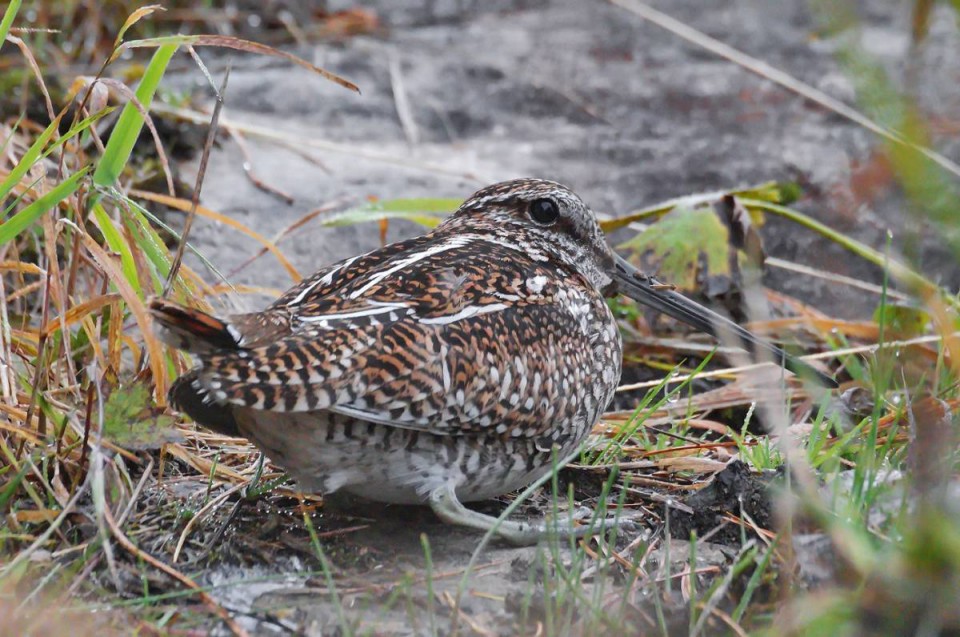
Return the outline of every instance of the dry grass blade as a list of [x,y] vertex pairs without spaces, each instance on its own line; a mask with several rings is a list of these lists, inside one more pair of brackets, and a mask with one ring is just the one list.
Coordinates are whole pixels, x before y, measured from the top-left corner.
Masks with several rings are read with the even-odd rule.
[[41,275],[40,276],[45,275],[45,271],[36,264],[22,261],[0,261],[0,271],[13,271],[25,274]]
[[[273,237],[272,241],[275,245],[279,244],[282,240],[314,219],[323,214],[331,212],[341,205],[343,201],[335,201],[314,209],[306,213],[284,228]],[[259,251],[244,261],[227,274],[232,277],[268,252],[267,247],[262,247]],[[283,291],[277,290],[264,290],[260,293],[277,296]],[[260,292],[260,290],[255,290],[248,288],[252,292]]]
[[[303,277],[271,240],[243,224],[224,215],[199,205],[196,208],[196,214],[218,222],[233,228],[249,237],[261,245],[276,258],[288,273],[294,282],[298,282]],[[192,202],[181,198],[170,197],[166,195],[136,189],[129,192],[131,196],[161,204],[183,212],[189,212],[193,206]]]
[[38,64],[32,52],[23,40],[15,36],[7,35],[6,39],[17,46],[27,61],[38,83],[44,98],[48,116],[53,121],[56,117],[56,113],[49,92],[43,79],[42,73]]
[[130,28],[142,19],[158,11],[163,11],[167,10],[162,5],[156,4],[154,5],[147,5],[139,8],[129,15],[119,30],[114,41],[114,49],[120,46],[127,31]]
[[62,219],[61,223],[69,223],[79,233],[82,243],[97,264],[115,286],[133,315],[139,327],[147,355],[155,386],[155,395],[158,406],[164,406],[166,399],[166,385],[165,360],[162,346],[153,333],[151,323],[143,301],[130,285],[122,271],[106,251],[84,230],[68,221]]
[[400,57],[392,50],[389,55],[389,64],[388,64],[395,107],[405,135],[411,147],[415,147],[419,144],[420,138],[419,130],[414,119],[403,77]]
[[826,281],[859,289],[878,295],[885,295],[893,300],[904,301],[909,300],[911,297],[905,293],[861,280],[786,260],[767,255],[764,261],[764,266],[776,268],[821,279]]
[[122,300],[122,296],[118,294],[107,294],[89,299],[71,307],[63,314],[62,319],[56,321],[52,321],[46,324],[41,332],[41,336],[48,337],[58,330],[62,330],[82,320],[89,315],[107,306],[118,304]]
[[283,58],[311,71],[345,88],[360,93],[359,88],[353,83],[333,73],[315,65],[297,56],[263,44],[230,36],[214,35],[207,35],[185,36],[180,35],[130,41],[123,44],[118,48],[118,53],[125,49],[131,48],[152,47],[162,46],[167,44],[222,47],[242,51]]
[[210,511],[219,506],[235,493],[247,486],[247,482],[239,482],[212,499],[195,513],[184,527],[180,535],[172,556],[171,560],[174,564],[178,561],[184,545],[195,525]]
[[[945,342],[943,335],[929,335],[903,340],[889,341],[845,348],[802,356],[802,360],[809,361],[822,360],[847,356],[857,354],[875,354],[880,348],[889,348],[893,349],[919,345]],[[765,363],[758,363],[702,372],[695,375],[699,379],[714,378],[758,369],[769,365]],[[663,381],[646,381],[644,382],[622,385],[617,388],[618,393],[640,389],[649,389],[657,386]],[[691,379],[694,375],[678,375],[673,378],[671,382],[681,382]],[[960,337],[960,332],[953,331],[946,334],[947,338],[955,339]]]
[[[180,444],[175,443],[167,445],[166,450],[168,454],[182,461],[193,468],[201,475],[209,476],[215,464],[214,462],[189,451]],[[216,463],[215,470],[215,476],[219,479],[236,483],[247,483],[249,477],[234,469],[224,463]]]

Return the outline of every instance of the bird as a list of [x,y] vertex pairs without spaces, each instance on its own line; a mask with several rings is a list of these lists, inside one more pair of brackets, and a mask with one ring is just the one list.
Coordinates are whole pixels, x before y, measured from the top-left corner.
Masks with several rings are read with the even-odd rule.
[[[199,363],[171,384],[170,403],[199,424],[219,433],[247,438],[308,491],[327,495],[340,491],[379,502],[428,505],[443,522],[493,532],[508,543],[531,544],[558,528],[543,521],[501,520],[463,506],[525,488],[582,445],[612,399],[621,375],[623,340],[606,298],[621,294],[711,334],[735,338],[747,351],[763,352],[787,368],[830,388],[837,385],[830,376],[792,357],[738,325],[637,270],[610,248],[592,210],[571,189],[550,180],[527,178],[498,183],[477,191],[431,232],[334,263],[300,282],[262,311],[219,317],[164,299],[153,298],[148,305],[158,335],[167,345],[190,352]],[[585,527],[573,524],[559,532],[582,535]]]

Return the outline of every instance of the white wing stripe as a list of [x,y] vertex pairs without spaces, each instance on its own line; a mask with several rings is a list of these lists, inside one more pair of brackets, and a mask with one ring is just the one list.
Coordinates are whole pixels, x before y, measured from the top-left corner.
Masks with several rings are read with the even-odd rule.
[[300,321],[305,323],[314,322],[319,322],[344,319],[349,319],[387,313],[400,309],[408,308],[405,303],[381,303],[365,309],[337,314],[325,314],[313,316],[304,316],[300,317]]
[[455,237],[445,242],[415,253],[399,261],[393,266],[370,277],[367,283],[352,293],[349,298],[355,299],[361,296],[372,287],[377,284],[385,278],[417,262],[439,253],[462,247],[474,240],[474,237],[467,236],[465,237]]
[[476,315],[499,311],[507,308],[508,304],[498,303],[479,306],[472,305],[465,308],[456,314],[427,318],[421,318],[417,321],[422,324],[433,325],[447,325]]
[[342,262],[339,266],[332,269],[325,275],[308,286],[299,294],[293,299],[287,303],[287,306],[297,305],[318,286],[325,286],[330,284],[334,275],[338,272],[347,268],[361,256],[357,255]]

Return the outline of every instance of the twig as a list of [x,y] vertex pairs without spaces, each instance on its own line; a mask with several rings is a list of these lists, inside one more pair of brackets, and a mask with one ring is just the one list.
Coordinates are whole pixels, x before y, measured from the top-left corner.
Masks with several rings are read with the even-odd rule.
[[[367,160],[395,165],[407,169],[418,170],[478,183],[488,183],[496,180],[469,172],[452,169],[445,165],[420,161],[412,161],[410,157],[394,155],[360,148],[355,144],[343,144],[314,138],[301,134],[298,138],[272,128],[223,118],[224,126],[234,127],[250,136],[256,136],[287,147],[295,145],[306,146],[330,152],[339,153]],[[151,108],[156,112],[169,115],[195,123],[207,123],[204,115],[192,110],[156,103]]]
[[[333,211],[343,203],[344,199],[338,199],[314,209],[299,218],[275,235],[270,239],[274,246],[278,246],[280,242],[294,231],[302,227],[315,218],[322,214]],[[232,277],[268,252],[267,247],[262,247],[258,252],[244,261],[231,271],[227,273],[227,276]]]
[[223,96],[227,86],[231,68],[228,64],[222,83],[216,95],[216,104],[212,115],[199,166],[198,172],[192,197],[191,208],[187,216],[185,223],[170,270],[163,289],[162,296],[167,296],[180,268],[186,247],[189,233],[196,215],[196,209],[199,204],[199,199],[208,162],[213,143],[216,137],[220,116],[224,102]]
[[688,514],[693,515],[695,510],[681,502],[676,498],[642,490],[635,487],[629,487],[621,485],[615,485],[616,487],[629,493],[650,501],[661,503]]
[[289,205],[295,201],[293,196],[275,187],[268,184],[253,171],[252,158],[249,148],[243,136],[236,128],[228,126],[224,126],[224,128],[236,143],[241,153],[243,160],[242,167],[246,175],[253,185],[260,190],[269,194],[276,196]]
[[388,53],[388,65],[394,102],[398,117],[407,140],[411,147],[416,147],[420,140],[419,130],[414,119],[402,75],[401,62],[395,50]]
[[[829,351],[797,357],[801,360],[809,361],[835,358],[857,354],[872,354],[883,348],[896,348],[933,343],[942,342],[944,338],[940,335],[929,335],[901,341],[890,341]],[[752,364],[732,367],[694,374],[697,379],[703,379],[750,371],[772,365],[772,363],[756,363]],[[655,387],[661,385],[662,381],[649,381],[619,386],[616,391],[622,392]],[[693,374],[675,376],[670,382],[685,382],[694,376]],[[947,336],[960,337],[960,331],[953,333]]]
[[745,69],[777,84],[847,119],[888,140],[916,151],[933,161],[952,174],[960,177],[960,166],[938,152],[911,142],[903,133],[883,127],[855,109],[757,58],[748,55],[688,25],[637,0],[608,0],[612,3],[668,31]]
[[839,274],[774,257],[768,256],[764,260],[764,266],[769,266],[825,280],[831,282],[845,285],[880,295],[885,295],[890,298],[902,301],[911,300],[911,296],[900,291]]

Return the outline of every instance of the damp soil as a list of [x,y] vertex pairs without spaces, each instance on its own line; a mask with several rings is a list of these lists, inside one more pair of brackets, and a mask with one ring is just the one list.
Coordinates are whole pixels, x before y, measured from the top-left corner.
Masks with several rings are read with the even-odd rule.
[[[503,635],[535,633],[537,624],[563,614],[573,626],[590,626],[591,600],[603,595],[619,601],[633,580],[628,572],[614,564],[600,569],[574,570],[576,555],[568,541],[554,541],[531,547],[517,547],[495,540],[484,549],[470,568],[481,534],[444,524],[426,507],[383,505],[355,498],[332,498],[320,504],[302,501],[279,490],[253,498],[236,494],[192,526],[175,566],[193,575],[252,635],[343,634],[345,624],[358,634],[397,635],[431,634],[431,623],[446,633],[455,619]],[[138,545],[153,554],[171,556],[194,511],[225,488],[220,486],[207,494],[198,482],[170,480],[177,465],[168,467],[167,485],[159,486],[149,477],[140,509],[129,525],[137,531]],[[546,488],[533,494],[515,516],[530,519],[557,514],[565,520],[570,511],[595,511],[609,477],[607,472],[566,468],[559,473],[558,491],[572,493],[572,502]],[[640,520],[608,538],[611,547],[628,555],[656,540],[662,547],[649,552],[645,567],[657,571],[669,560],[673,573],[690,566],[691,552],[687,535],[674,531],[669,538],[652,518]],[[666,624],[684,632],[689,626],[689,605],[678,593],[655,600],[639,590],[626,610],[612,614],[620,626],[643,633],[658,629],[657,612],[663,613]],[[744,488],[743,500],[752,498],[759,485],[738,462],[720,475],[722,498],[690,498],[679,502],[694,513],[689,524],[713,528],[721,511],[738,511],[736,489]],[[116,580],[106,569],[99,572],[97,583],[127,597],[174,594],[178,587],[162,575],[141,569],[121,554]],[[697,569],[709,574],[723,572],[738,555],[740,535],[719,534],[698,544],[695,552]],[[581,599],[556,588],[562,578],[558,568],[574,571]],[[511,502],[509,497],[470,506],[496,516]],[[676,530],[682,522],[677,509],[654,518],[670,516]],[[221,627],[209,624],[215,634],[226,634]]]
[[[755,532],[748,530],[754,524],[761,529],[775,528],[773,488],[778,477],[782,477],[782,472],[771,472],[755,473],[743,462],[735,459],[714,476],[710,483],[682,501],[686,510],[664,511],[664,515],[670,514],[670,532],[673,538],[689,539],[691,535],[729,546],[739,545],[748,537],[756,537]],[[730,517],[750,521],[743,525],[732,523]]]
[[[201,203],[271,237],[322,205],[344,208],[377,197],[464,197],[486,183],[521,176],[547,177],[571,185],[597,212],[614,215],[677,196],[775,180],[797,182],[805,191],[796,207],[869,245],[882,248],[891,232],[894,248],[918,257],[926,273],[952,287],[960,283],[954,260],[932,232],[904,216],[908,207],[879,158],[879,143],[865,130],[607,3],[577,0],[434,0],[379,0],[363,4],[381,23],[375,33],[294,47],[290,50],[359,84],[362,94],[352,95],[302,70],[272,59],[202,53],[215,75],[232,68],[222,121],[267,129],[295,147],[248,135],[250,169],[284,197],[259,188],[246,176],[241,148],[225,136],[213,151],[203,185]],[[441,524],[428,509],[355,503],[315,508],[309,514],[320,541],[314,543],[294,500],[274,494],[238,506],[234,497],[196,525],[185,554],[199,580],[255,634],[338,634],[346,623],[377,635],[417,635],[448,631],[461,576],[479,542],[478,533]],[[857,91],[836,61],[843,40],[823,30],[807,1],[726,1],[654,0],[650,5],[850,103]],[[691,554],[684,542],[696,531],[698,568],[728,567],[743,540],[740,527],[723,521],[748,516],[764,529],[773,526],[769,486],[776,476],[756,475],[734,462],[697,493],[666,510],[662,502],[635,502],[637,512],[650,511],[618,544],[669,538],[672,551],[653,554],[653,564],[669,558],[678,571]],[[459,622],[474,621],[496,634],[521,634],[552,604],[543,569],[572,558],[569,549],[517,548],[495,543],[485,549],[461,595]],[[911,52],[906,3],[863,3],[862,43],[898,79],[910,54],[918,61],[914,81],[925,113],[947,123],[960,109],[960,51],[955,50],[956,22],[943,5],[924,48]],[[199,218],[191,240],[234,284],[260,286],[268,292],[230,297],[224,309],[255,309],[292,282],[282,267],[267,255],[247,264],[258,244]],[[761,228],[766,251],[778,257],[879,284],[881,272],[816,236],[773,219]],[[279,244],[302,273],[380,245],[376,226],[323,227],[308,223]],[[877,300],[866,292],[772,268],[765,273],[765,283],[831,315],[849,318],[869,316]],[[558,480],[562,494],[572,487],[575,506],[596,507],[607,474],[566,468]],[[182,500],[157,486],[157,511],[171,511],[153,525],[168,535],[155,547],[162,555],[186,523],[175,514]],[[615,570],[585,578],[585,591],[623,589],[627,580]],[[960,127],[942,126],[935,142],[948,157],[960,156]],[[668,621],[682,635],[689,628],[685,601],[664,602]],[[174,88],[205,92],[205,79],[187,69],[169,76]],[[519,516],[541,516],[551,510],[551,493],[543,490],[521,509]],[[386,238],[391,241],[419,231],[418,226],[391,222]],[[334,597],[317,556],[318,544],[338,586]],[[639,597],[631,609],[640,627],[652,612]],[[196,175],[196,158],[176,163],[187,183]],[[478,505],[494,515],[507,505],[507,498]],[[405,95],[407,124],[398,116],[397,93]],[[328,9],[348,8],[348,3],[330,0]],[[810,537],[811,555],[823,547]]]
[[[454,620],[505,635],[535,633],[537,623],[564,614],[574,626],[590,627],[591,599],[621,599],[633,582],[632,574],[615,563],[599,568],[576,569],[576,554],[568,541],[554,541],[531,547],[515,547],[494,539],[470,566],[481,537],[477,532],[444,524],[426,507],[384,505],[350,497],[332,497],[322,502],[303,500],[282,487],[256,497],[236,493],[184,531],[196,511],[228,487],[207,488],[186,471],[182,480],[176,477],[177,462],[170,463],[163,486],[148,477],[139,509],[130,523],[140,547],[154,555],[171,556],[183,533],[186,537],[175,566],[193,575],[252,635],[337,634],[346,625],[356,632],[383,635],[429,635],[431,623],[448,630]],[[736,460],[688,497],[653,493],[672,500],[668,508],[661,499],[629,498],[622,513],[636,520],[606,538],[610,547],[628,556],[647,551],[644,566],[652,573],[662,572],[668,560],[673,573],[688,568],[693,555],[703,587],[735,561],[744,542],[755,536],[726,521],[729,515],[750,519],[761,528],[771,528],[774,511],[770,488],[777,476],[752,473],[746,465]],[[556,486],[537,491],[516,511],[517,518],[534,519],[557,514],[560,519],[614,505],[615,498],[603,499],[611,477],[609,470],[569,467],[559,471]],[[689,627],[689,603],[678,594],[653,599],[646,590],[636,590],[629,605],[612,614],[620,625],[641,634],[658,629],[658,613],[681,634]],[[178,587],[157,572],[145,571],[121,554],[117,577],[101,569],[97,583],[127,597],[174,594]],[[556,588],[563,579],[557,569],[575,572],[580,600]],[[489,515],[499,515],[510,502],[510,496],[470,506]],[[822,557],[823,545],[814,537],[802,537],[797,554]],[[819,559],[810,566],[810,581],[824,583],[829,573]],[[696,533],[697,549],[692,552],[688,540]],[[745,585],[746,576],[730,582],[735,587]],[[587,546],[600,549],[595,539]],[[594,626],[583,634],[597,634]]]

